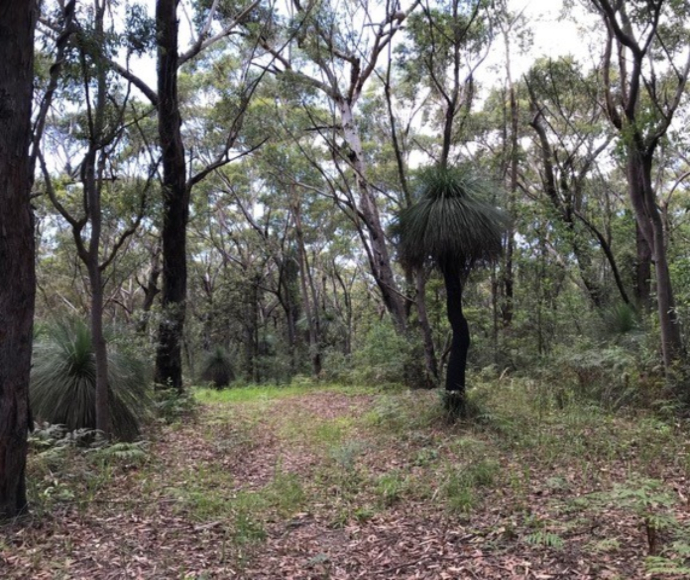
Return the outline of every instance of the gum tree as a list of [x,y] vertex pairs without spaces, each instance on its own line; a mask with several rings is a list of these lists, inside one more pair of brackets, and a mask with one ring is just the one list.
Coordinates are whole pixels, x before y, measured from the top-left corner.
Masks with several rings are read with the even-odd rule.
[[27,448],[27,434],[30,422],[28,391],[31,361],[32,329],[35,295],[34,243],[30,196],[32,182],[29,148],[31,136],[31,108],[33,88],[33,44],[37,9],[35,1],[17,2],[10,0],[0,0],[0,134],[0,274],[4,282],[0,285],[0,520],[14,517],[25,511],[27,505],[25,475]]
[[675,114],[684,100],[690,68],[690,54],[687,49],[688,24],[690,20],[690,3],[684,0],[674,1],[659,0],[644,2],[637,0],[590,0],[591,5],[601,18],[606,28],[605,45],[601,69],[605,109],[611,123],[618,132],[624,153],[629,195],[641,236],[638,240],[638,256],[649,252],[640,252],[640,242],[651,251],[656,287],[656,297],[664,367],[669,371],[682,352],[680,325],[677,316],[667,254],[668,233],[665,229],[657,197],[656,187],[652,176],[659,146],[670,127]]

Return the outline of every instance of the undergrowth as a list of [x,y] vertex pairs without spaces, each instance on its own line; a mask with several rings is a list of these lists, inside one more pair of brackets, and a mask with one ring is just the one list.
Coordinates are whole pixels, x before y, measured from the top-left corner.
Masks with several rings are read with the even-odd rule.
[[[619,407],[568,391],[578,386],[567,382],[557,385],[543,377],[498,376],[489,369],[469,376],[466,419],[449,422],[438,392],[399,390],[380,391],[339,386],[242,387],[225,390],[197,389],[190,399],[171,398],[167,403],[174,411],[158,442],[103,446],[93,433],[69,433],[57,426],[43,426],[32,435],[28,487],[35,512],[42,515],[74,507],[83,515],[98,513],[98,507],[116,499],[120,510],[130,510],[145,521],[160,512],[220,539],[221,560],[242,567],[252,558],[253,550],[309,522],[325,522],[329,529],[361,529],[419,516],[438,518],[450,529],[468,530],[484,542],[482,550],[548,551],[554,559],[575,549],[585,558],[621,561],[634,553],[642,573],[683,575],[689,567],[690,533],[683,510],[684,500],[678,484],[690,476],[690,440],[686,422],[678,416],[632,406]],[[625,524],[628,536],[620,537],[618,527]],[[193,412],[195,420],[180,419]]]

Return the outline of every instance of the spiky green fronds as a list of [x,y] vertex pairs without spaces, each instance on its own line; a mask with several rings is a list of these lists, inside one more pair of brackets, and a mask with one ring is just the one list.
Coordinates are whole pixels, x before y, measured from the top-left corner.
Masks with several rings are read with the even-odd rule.
[[400,212],[395,229],[398,235],[401,260],[412,267],[420,266],[430,259],[439,264],[449,260],[455,262],[461,267],[468,268],[477,263],[493,262],[500,256],[502,248],[502,234],[508,226],[508,218],[504,213],[487,201],[491,193],[491,188],[487,183],[466,168],[453,168],[433,167],[422,172],[419,178],[419,199],[414,205]]
[[[50,423],[63,424],[70,430],[85,428],[95,428],[95,391],[96,367],[90,332],[87,326],[81,321],[59,323],[48,329],[35,345],[30,390],[31,403],[34,416]],[[112,345],[109,349],[108,368],[109,398],[113,435],[120,440],[132,440],[138,436],[141,422],[147,417],[152,407],[149,391],[149,382],[144,364],[130,353],[118,352]]]
[[230,356],[224,348],[217,346],[206,355],[202,365],[201,380],[207,383],[211,383],[215,388],[221,388],[226,387],[235,379],[235,375]]

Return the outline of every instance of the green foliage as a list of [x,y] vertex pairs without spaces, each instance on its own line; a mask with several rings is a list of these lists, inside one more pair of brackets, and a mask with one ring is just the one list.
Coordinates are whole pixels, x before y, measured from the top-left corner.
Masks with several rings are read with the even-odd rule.
[[479,488],[492,486],[499,471],[499,466],[495,461],[481,459],[458,469],[451,469],[445,481],[441,487],[441,496],[452,513],[469,514],[476,506],[479,500],[476,492]]
[[205,355],[201,369],[200,377],[202,381],[210,384],[218,389],[229,386],[235,379],[235,375],[231,358],[227,352],[223,347],[217,346]]
[[690,577],[690,567],[687,566],[680,563],[674,559],[660,556],[649,556],[645,561],[645,568],[648,575],[671,575],[679,577]]
[[296,474],[282,472],[280,469],[277,469],[273,479],[264,489],[262,493],[265,497],[268,504],[273,508],[283,517],[288,517],[293,515],[303,507],[306,499],[306,495],[303,486]]
[[[30,391],[32,409],[37,418],[51,423],[64,425],[70,431],[95,428],[95,359],[88,327],[81,320],[54,324],[37,340],[34,349]],[[147,373],[144,364],[130,353],[123,353],[111,347],[108,356],[109,401],[113,434],[116,438],[127,441],[139,436],[141,423],[148,418],[152,407]]]
[[466,393],[463,391],[453,391],[443,390],[441,395],[443,407],[447,415],[448,421],[453,421],[457,419],[463,419],[467,417],[466,400]]
[[132,53],[140,56],[156,46],[155,28],[156,24],[154,19],[149,16],[145,6],[136,3],[127,6],[125,39],[128,50]]
[[604,318],[605,330],[614,335],[620,335],[629,333],[639,328],[640,323],[637,311],[631,304],[621,302],[609,308],[604,313]]
[[193,393],[187,390],[180,392],[175,389],[158,389],[154,391],[154,405],[157,414],[165,423],[170,424],[180,420],[188,420],[194,416],[197,410],[198,404]]
[[[617,484],[608,492],[603,492],[592,497],[592,501],[608,503],[631,511],[641,522],[645,531],[649,556],[646,566],[670,573],[670,569],[680,569],[677,559],[679,555],[685,560],[690,554],[690,545],[686,542],[690,537],[690,530],[678,520],[672,510],[678,503],[678,497],[667,489],[663,482],[656,479],[645,477],[634,477],[625,482]],[[660,533],[665,531],[673,531],[682,538],[670,547],[662,545]],[[665,557],[659,558],[661,552]],[[667,556],[674,554],[676,558]]]
[[146,448],[148,443],[144,441],[132,442],[134,443],[121,442],[95,449],[92,453],[94,459],[104,464],[112,462],[119,462],[130,466],[143,464],[148,458],[148,454]]
[[399,239],[399,249],[402,262],[416,268],[423,265],[430,257],[439,264],[449,260],[455,262],[467,269],[477,262],[491,262],[496,260],[502,251],[502,234],[508,224],[507,216],[487,201],[493,197],[494,189],[467,168],[446,168],[437,166],[423,170],[418,179],[418,201],[412,206],[400,212],[394,229]]
[[630,509],[648,525],[656,529],[678,526],[677,520],[671,517],[667,517],[666,512],[678,502],[677,497],[667,491],[661,481],[649,478],[634,478],[622,484],[617,484],[610,492],[603,494],[603,498]]
[[405,384],[409,361],[413,351],[413,347],[407,339],[396,332],[389,320],[374,323],[370,326],[363,340],[353,355],[348,369],[342,369],[348,381],[357,384],[372,384],[377,386],[399,384]]
[[544,530],[539,530],[524,537],[525,542],[532,545],[536,545],[560,549],[564,548],[564,540],[557,534]]
[[572,344],[567,347],[560,347],[552,356],[545,359],[543,369],[544,378],[552,384],[551,390],[561,407],[571,399],[583,402],[590,401],[612,410],[624,407],[638,406],[647,407],[659,402],[664,396],[664,383],[660,368],[653,366],[655,357],[633,341],[626,345],[577,343]]
[[398,470],[393,470],[381,476],[380,476],[376,482],[375,490],[380,499],[380,501],[384,507],[389,507],[400,501],[409,484],[405,475]]

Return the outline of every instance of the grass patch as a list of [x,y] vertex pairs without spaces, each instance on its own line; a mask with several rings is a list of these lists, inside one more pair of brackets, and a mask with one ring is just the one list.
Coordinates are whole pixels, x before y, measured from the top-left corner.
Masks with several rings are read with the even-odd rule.
[[479,504],[478,489],[493,486],[499,472],[499,466],[496,461],[488,460],[479,460],[462,468],[455,466],[448,466],[446,475],[440,489],[440,494],[450,512],[456,514],[469,515]]
[[376,482],[375,488],[375,492],[379,500],[379,504],[383,507],[389,507],[400,501],[406,493],[410,484],[408,476],[396,469],[389,472],[379,477]]
[[196,387],[193,392],[197,400],[205,404],[228,403],[241,403],[259,401],[271,401],[306,395],[315,392],[330,392],[353,395],[370,394],[376,392],[374,388],[355,386],[344,386],[336,384],[315,386],[311,384],[296,384],[294,385],[254,385],[238,386],[221,390],[201,387]]
[[307,422],[299,413],[292,413],[288,410],[282,418],[278,428],[281,438],[289,441],[294,444],[307,445],[316,452],[336,446],[350,437],[356,426],[356,420],[351,417],[338,417],[331,419],[315,418]]

